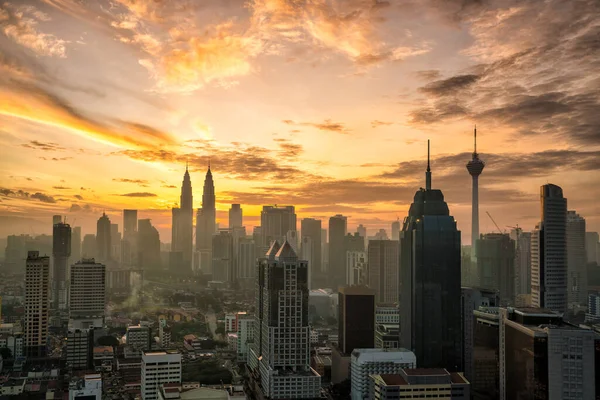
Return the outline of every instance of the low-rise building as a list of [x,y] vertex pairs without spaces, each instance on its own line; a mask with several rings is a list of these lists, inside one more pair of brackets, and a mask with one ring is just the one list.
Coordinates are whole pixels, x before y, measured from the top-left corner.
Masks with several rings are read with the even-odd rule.
[[100,374],[88,374],[81,378],[79,377],[72,380],[69,385],[69,400],[102,400],[102,379]]
[[394,324],[399,325],[400,318],[399,313],[399,309],[397,304],[390,304],[382,303],[377,305],[375,311],[375,318],[376,324]]
[[375,332],[375,348],[399,348],[399,324],[377,324]]
[[470,387],[469,383],[462,373],[451,373],[444,369],[432,369],[418,368],[416,369],[402,369],[396,374],[375,374],[370,376],[370,394],[369,399],[374,400],[405,400],[428,398],[441,398],[449,400],[470,400]]
[[113,367],[114,355],[114,351],[112,346],[97,346],[93,348],[93,358],[94,370],[97,372],[108,372],[112,371]]
[[92,363],[93,335],[92,329],[69,329],[67,336],[67,366],[76,370],[84,370],[90,368]]

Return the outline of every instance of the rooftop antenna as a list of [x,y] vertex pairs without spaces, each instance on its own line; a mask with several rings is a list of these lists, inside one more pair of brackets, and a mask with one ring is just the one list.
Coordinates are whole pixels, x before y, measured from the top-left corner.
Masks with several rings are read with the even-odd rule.
[[430,141],[428,138],[428,145],[427,162],[426,181],[426,190],[431,190],[431,177],[430,158]]
[[476,146],[477,144],[476,138],[477,140],[477,136],[476,123],[474,126],[474,155],[477,156],[477,150]]

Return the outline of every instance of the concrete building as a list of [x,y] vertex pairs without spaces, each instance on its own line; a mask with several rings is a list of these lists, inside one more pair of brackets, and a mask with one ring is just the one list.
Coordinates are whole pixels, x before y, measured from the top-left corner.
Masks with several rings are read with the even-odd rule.
[[588,263],[594,263],[600,264],[600,241],[598,232],[586,232],[585,237],[586,258]]
[[486,164],[478,156],[476,144],[476,136],[477,132],[475,127],[474,132],[474,149],[472,155],[472,159],[467,163],[466,167],[472,178],[472,217],[471,238],[472,258],[476,259],[478,255],[477,252],[476,241],[479,237],[479,224],[478,179]]
[[146,351],[142,354],[141,377],[141,394],[143,400],[154,400],[159,398],[159,387],[165,383],[181,383],[182,373],[182,359],[181,354],[175,351]]
[[470,399],[470,384],[463,374],[459,373],[451,373],[444,369],[432,369],[417,368],[413,369],[401,369],[398,374],[379,374],[371,376],[371,382],[370,399],[375,400],[390,400],[432,398],[441,398],[451,400],[466,400]]
[[588,297],[587,272],[587,257],[585,245],[586,220],[574,211],[568,211],[566,222],[567,259],[568,277],[568,299],[569,307],[574,306],[587,304]]
[[83,236],[82,247],[82,258],[95,258],[97,253],[96,246],[96,236],[93,234],[87,234]]
[[367,258],[367,253],[363,251],[346,251],[346,285],[350,286],[357,285],[367,285],[367,269],[368,265]]
[[550,310],[534,308],[500,309],[500,339],[500,399],[532,399],[594,400],[600,391],[600,382],[598,372],[600,356],[600,336],[596,332],[565,323],[560,315]]
[[[309,287],[312,288],[316,287],[318,281],[322,279],[321,275],[322,269],[322,248],[321,244],[322,238],[322,233],[321,220],[310,218],[305,218],[301,220],[301,236],[302,240],[301,245],[301,250],[302,258],[308,261],[309,272],[310,276]],[[305,240],[306,237],[309,240]]]
[[25,272],[25,297],[24,302],[25,314],[24,318],[25,350],[26,355],[30,357],[44,357],[46,353],[47,340],[48,334],[49,310],[49,256],[44,256],[40,257],[38,251],[29,251],[27,256]]
[[393,303],[398,301],[399,297],[399,242],[391,240],[370,240],[368,246],[368,285],[376,291],[376,303]]
[[69,297],[70,301],[69,315],[70,323],[73,328],[85,329],[91,326],[96,327],[103,327],[105,318],[106,292],[106,269],[105,265],[98,263],[93,259],[83,259],[71,266],[70,281],[70,293]]
[[140,219],[138,222],[137,241],[136,250],[137,252],[136,257],[137,267],[143,270],[159,270],[162,268],[160,235],[157,229],[152,224],[150,219]]
[[402,286],[400,290],[400,346],[414,350],[421,367],[428,368],[445,368],[452,372],[462,371],[462,345],[463,339],[461,317],[461,233],[457,228],[456,221],[451,215],[441,190],[431,189],[431,171],[428,158],[426,177],[426,188],[416,192],[414,200],[404,221],[400,246],[400,264]]
[[220,230],[218,234],[212,237],[212,281],[218,281],[227,283],[231,281],[233,277],[233,236],[229,230]]
[[473,314],[475,310],[495,308],[500,307],[500,300],[498,291],[487,289],[462,287],[461,292],[461,297],[463,332],[464,336],[463,351],[463,359],[462,364],[464,368],[465,375],[471,382],[473,378],[474,364],[475,361],[474,350],[475,321]]
[[552,184],[547,184],[540,187],[540,200],[542,213],[540,221],[532,233],[531,248],[531,274],[532,306],[540,308],[546,308],[559,312],[565,312],[567,308],[567,270],[567,242],[566,233],[567,199],[563,197],[563,192],[560,187]]
[[256,289],[256,312],[254,341],[252,345],[249,366],[252,372],[252,379],[255,391],[270,399],[288,399],[295,398],[310,399],[319,397],[321,378],[310,366],[310,329],[308,321],[308,266],[306,261],[298,259],[290,244],[285,241],[280,247],[276,240],[263,258],[259,262],[259,270]]
[[121,263],[121,258],[122,252],[121,250],[122,236],[118,229],[118,224],[111,223],[111,260]]
[[374,347],[375,326],[375,291],[365,286],[352,286],[350,287],[342,287],[339,291],[339,310],[338,315],[339,329],[338,333],[339,337],[339,347],[343,354],[351,354],[355,348],[370,348]]
[[123,210],[123,237],[121,245],[121,262],[125,265],[129,266],[135,264],[137,261],[137,237],[138,223],[137,210]]
[[103,215],[99,218],[97,222],[96,245],[96,257],[100,262],[105,263],[111,260],[111,252],[112,248],[111,239],[111,224],[110,220],[104,212]]
[[399,340],[399,324],[382,324],[376,324],[375,335],[375,343],[374,347],[380,349],[392,349],[400,347]]
[[240,204],[232,204],[229,210],[229,229],[231,229],[244,226],[243,225],[243,211]]
[[511,230],[510,237],[515,243],[515,258],[514,262],[515,276],[515,298],[520,295],[529,295],[531,292],[531,232],[525,232],[520,228],[517,227]]
[[22,333],[15,334],[3,333],[0,336],[0,348],[8,348],[14,359],[19,358],[24,356],[24,338]]
[[69,400],[102,400],[102,379],[101,374],[86,374],[83,378],[79,377],[73,378],[69,385]]
[[93,348],[93,329],[69,329],[67,335],[67,366],[75,370],[86,370],[92,368]]
[[400,240],[400,236],[401,224],[399,220],[399,219],[392,223],[391,229],[392,235],[392,240],[398,241]]
[[238,278],[242,287],[251,287],[254,282],[257,256],[256,255],[256,244],[254,240],[246,238],[241,238],[238,245],[238,255],[237,259],[238,273],[237,271]]
[[592,322],[596,323],[600,322],[600,293],[596,291],[589,293],[588,298],[588,308],[586,314],[586,322]]
[[502,305],[514,304],[515,298],[515,270],[514,266],[515,256],[515,244],[508,234],[497,233],[483,234],[476,240],[477,252],[477,266],[478,286],[485,289],[498,291]]
[[146,326],[136,325],[131,325],[127,327],[126,334],[126,342],[128,346],[130,346],[140,354],[144,351],[150,350],[151,342],[151,331],[150,327]]
[[381,303],[376,306],[375,313],[376,324],[392,324],[399,325],[400,321],[400,312],[397,304]]
[[281,242],[286,236],[288,231],[296,231],[297,227],[297,219],[294,206],[276,206],[263,206],[261,213],[261,241],[259,244],[260,254],[264,254],[272,242],[276,240]]
[[370,398],[370,376],[384,374],[397,374],[404,368],[415,368],[417,364],[417,360],[415,354],[408,350],[402,348],[396,349],[376,349],[372,348],[366,349],[361,349],[357,348],[352,352],[350,364],[351,392],[351,400],[361,400]]
[[55,310],[66,310],[68,307],[68,286],[67,279],[68,261],[71,254],[71,229],[70,225],[59,221],[53,225],[53,249],[52,254],[53,258],[52,279],[52,308]]
[[328,282],[328,286],[335,290],[346,283],[346,258],[345,239],[347,232],[347,217],[338,214],[329,219],[329,227],[328,231],[329,237]]
[[171,346],[172,340],[172,335],[171,328],[167,325],[165,320],[165,322],[163,323],[159,323],[159,344],[162,349],[167,349]]
[[248,358],[250,345],[254,342],[254,335],[255,329],[254,325],[255,321],[255,315],[238,315],[237,328],[237,359],[238,363],[242,362],[246,363]]

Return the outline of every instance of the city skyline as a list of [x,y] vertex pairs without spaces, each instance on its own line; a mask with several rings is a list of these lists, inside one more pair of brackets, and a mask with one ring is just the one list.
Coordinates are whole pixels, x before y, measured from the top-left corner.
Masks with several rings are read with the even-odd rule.
[[501,227],[518,225],[529,231],[539,222],[537,190],[544,183],[561,185],[572,208],[585,217],[588,231],[600,231],[600,211],[595,201],[599,194],[598,83],[590,72],[600,56],[592,48],[597,28],[598,3],[591,1],[563,2],[445,2],[374,2],[370,1],[318,2],[302,11],[284,1],[267,0],[188,3],[118,1],[110,8],[66,0],[3,3],[0,7],[0,44],[4,52],[0,60],[0,145],[5,149],[0,166],[0,224],[27,233],[51,233],[47,223],[53,214],[63,215],[84,234],[95,232],[94,223],[105,212],[112,221],[121,221],[122,209],[138,209],[142,218],[151,218],[165,242],[170,235],[171,208],[178,205],[179,185],[185,164],[189,161],[195,209],[200,207],[202,177],[210,159],[216,184],[217,221],[225,227],[230,203],[242,204],[245,224],[249,227],[259,225],[261,205],[290,204],[297,207],[298,218],[311,217],[325,220],[338,213],[348,216],[349,232],[361,223],[372,230],[389,229],[393,221],[406,215],[416,185],[421,186],[425,140],[432,139],[434,186],[442,189],[463,234],[462,243],[470,243],[471,209],[470,177],[464,170],[464,162],[471,158],[473,124],[479,127],[478,151],[487,164],[479,189],[480,233],[497,231],[484,212],[489,211]]

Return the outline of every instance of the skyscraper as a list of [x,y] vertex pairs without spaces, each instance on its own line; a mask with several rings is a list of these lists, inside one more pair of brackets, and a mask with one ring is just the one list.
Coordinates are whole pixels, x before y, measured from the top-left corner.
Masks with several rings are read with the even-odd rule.
[[233,281],[233,238],[230,230],[220,230],[219,234],[212,236],[212,280],[229,283]]
[[101,218],[99,218],[97,222],[96,246],[97,258],[100,262],[105,262],[105,263],[111,259],[111,225],[110,220],[104,212]]
[[586,232],[585,236],[586,240],[585,245],[587,257],[587,263],[600,263],[600,235],[596,232]]
[[477,239],[476,244],[478,250],[477,263],[478,286],[485,289],[497,290],[499,293],[501,305],[513,305],[515,300],[515,270],[514,266],[515,256],[515,244],[508,234],[498,233],[491,233],[482,235]]
[[[197,211],[196,222],[196,249],[200,256],[201,261],[199,267],[204,271],[209,270],[212,263],[212,257],[211,253],[212,245],[212,238],[216,231],[215,189],[211,170],[209,164],[204,183],[202,199],[202,207]],[[206,263],[210,265],[201,265]]]
[[574,211],[567,211],[567,218],[566,232],[567,246],[568,285],[568,304],[574,304],[583,305],[587,304],[588,297],[587,284],[587,259],[585,244],[585,236],[586,220]]
[[71,244],[71,259],[75,262],[81,259],[82,244],[81,227],[72,227]]
[[552,184],[547,184],[540,187],[541,219],[532,233],[531,248],[531,287],[532,295],[531,302],[534,307],[545,308],[558,312],[565,312],[567,308],[567,242],[566,237],[567,199],[563,197],[563,192],[560,187]]
[[375,335],[375,291],[365,286],[353,286],[351,287],[342,287],[339,291],[338,315],[339,329],[338,333],[339,337],[339,348],[343,354],[351,354],[355,348],[373,348]]
[[127,210],[123,210],[123,239],[121,245],[121,262],[125,265],[131,265],[137,263],[137,233],[138,223],[137,210]]
[[441,190],[431,188],[431,173],[428,150],[428,163],[426,175],[426,188],[417,191],[403,225],[403,235],[400,241],[400,324],[401,328],[400,339],[401,346],[414,351],[421,368],[445,368],[451,371],[462,371],[461,283],[461,233],[457,229],[456,222],[450,213]]
[[521,296],[531,294],[531,232],[523,232],[522,228],[517,227],[510,231],[510,238],[515,241],[515,259],[514,263],[515,269],[515,296]]
[[276,205],[272,206],[263,206],[261,214],[261,243],[258,245],[264,250],[269,248],[272,241],[282,241],[284,237],[286,237],[288,231],[296,231],[297,219],[294,206],[281,206]]
[[392,240],[399,241],[400,233],[400,229],[401,227],[399,219],[398,220],[393,222],[391,228],[392,236]]
[[308,321],[308,269],[306,261],[298,259],[290,244],[286,241],[280,246],[275,240],[264,258],[259,261],[256,294],[256,313],[254,342],[251,347],[250,366],[255,377],[255,390],[260,390],[267,399],[287,399],[291,398],[310,399],[319,398],[321,377],[310,368],[310,329]]
[[[310,258],[305,258],[308,262],[309,274],[311,279],[310,286],[315,287],[321,276],[321,260],[322,256],[321,235],[321,220],[310,218],[305,218],[301,220],[301,235],[302,239],[301,244],[301,250],[302,254],[310,255]],[[309,238],[311,240],[305,240],[305,238]],[[306,245],[310,247],[305,249]]]
[[60,221],[53,225],[53,263],[52,286],[52,308],[56,310],[64,310],[68,308],[67,287],[67,277],[68,261],[71,254],[71,229],[70,225]]
[[398,301],[399,297],[399,251],[399,242],[390,240],[370,240],[368,247],[368,286],[375,290],[375,298],[377,303],[394,303]]
[[347,231],[347,217],[339,214],[329,218],[329,254],[328,277],[328,285],[336,291],[341,286],[345,285],[346,279],[346,258],[345,239]]
[[121,233],[119,232],[119,228],[118,224],[111,223],[111,259],[115,261],[121,261]]
[[182,263],[180,272],[188,274],[192,272],[193,233],[193,202],[192,187],[187,165],[182,183],[179,208],[172,208],[172,229],[171,252],[180,252]]
[[29,251],[27,257],[25,275],[25,315],[24,320],[25,324],[24,328],[25,336],[25,354],[31,357],[43,357],[46,353],[48,330],[49,269],[49,257],[45,256],[40,257],[38,251]]
[[96,258],[97,251],[96,250],[96,236],[93,234],[87,234],[83,236],[82,247],[82,252],[81,254],[83,258]]
[[243,225],[243,211],[240,204],[232,204],[229,211],[229,229],[232,229],[238,227],[242,227]]
[[71,265],[70,277],[69,314],[70,324],[73,328],[82,329],[93,327],[103,327],[104,325],[106,298],[106,268],[104,264],[96,263],[93,259],[84,259]]
[[137,262],[139,267],[145,270],[152,269],[161,269],[160,244],[160,238],[158,230],[153,226],[150,219],[141,219],[138,221],[137,244]]
[[476,126],[474,132],[474,150],[472,154],[472,160],[469,161],[466,166],[469,173],[472,177],[472,224],[471,239],[472,259],[477,257],[476,241],[479,237],[479,219],[478,186],[478,178],[485,166],[485,164],[479,157],[476,146]]

